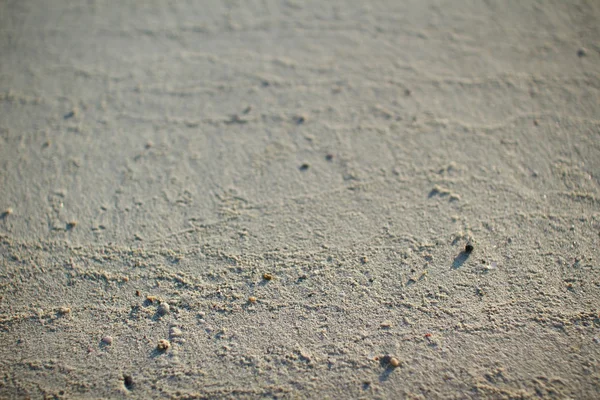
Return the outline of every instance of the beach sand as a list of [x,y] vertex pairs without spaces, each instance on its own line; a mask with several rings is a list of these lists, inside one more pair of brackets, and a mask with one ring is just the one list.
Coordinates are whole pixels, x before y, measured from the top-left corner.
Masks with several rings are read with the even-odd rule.
[[300,1],[1,1],[0,6],[0,398],[495,398],[597,399],[600,389],[600,2],[594,1]]

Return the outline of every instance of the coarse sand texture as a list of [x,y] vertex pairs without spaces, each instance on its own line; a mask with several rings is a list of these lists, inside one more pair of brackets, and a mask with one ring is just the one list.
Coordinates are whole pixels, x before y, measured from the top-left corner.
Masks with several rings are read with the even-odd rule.
[[600,0],[422,0],[324,1],[280,0],[133,1],[0,0],[0,399],[243,399],[266,398],[289,399],[599,399],[600,389]]

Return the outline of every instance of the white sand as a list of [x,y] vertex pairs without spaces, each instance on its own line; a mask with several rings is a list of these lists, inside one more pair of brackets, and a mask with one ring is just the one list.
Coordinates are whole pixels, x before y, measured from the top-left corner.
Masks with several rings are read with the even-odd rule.
[[[0,282],[0,398],[359,398],[595,398],[600,391],[600,1],[298,1],[5,1],[0,1],[0,213]],[[470,237],[476,247],[470,256],[461,252]],[[166,352],[156,351],[160,339],[170,341]],[[386,355],[399,359],[399,367],[388,366]]]

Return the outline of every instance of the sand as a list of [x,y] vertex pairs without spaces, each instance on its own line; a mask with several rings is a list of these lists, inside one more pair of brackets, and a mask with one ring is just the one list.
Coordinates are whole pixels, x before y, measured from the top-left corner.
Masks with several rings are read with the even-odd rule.
[[598,1],[298,1],[1,1],[0,6],[0,398],[495,398],[596,399],[600,392],[600,5]]

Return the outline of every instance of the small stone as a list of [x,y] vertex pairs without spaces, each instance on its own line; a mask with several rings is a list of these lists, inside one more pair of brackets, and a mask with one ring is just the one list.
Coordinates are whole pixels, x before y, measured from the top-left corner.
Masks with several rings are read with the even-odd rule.
[[71,230],[75,228],[77,226],[78,222],[76,221],[71,221],[69,222],[68,222],[66,226],[67,230]]
[[104,336],[101,340],[102,343],[106,345],[111,345],[113,341],[113,340],[112,336]]
[[587,55],[587,50],[584,48],[580,48],[577,52],[578,57],[583,57]]
[[160,304],[157,310],[157,312],[161,317],[170,313],[170,305],[166,302],[164,302]]
[[310,165],[308,163],[304,163],[298,168],[302,171],[305,171],[309,169]]
[[171,337],[181,337],[183,334],[182,330],[177,327],[171,327],[169,332]]
[[165,339],[160,339],[157,345],[157,350],[161,352],[166,352],[171,346],[171,345],[169,341]]
[[4,212],[2,214],[3,217],[11,215],[13,213],[13,209],[11,207],[7,207],[9,208],[6,208]]
[[256,297],[252,296],[251,295],[248,299],[248,302],[251,303],[255,303],[257,301]]
[[69,314],[71,312],[71,308],[67,307],[60,307],[58,311],[58,313],[62,315]]
[[263,274],[263,279],[269,281],[270,281],[274,278],[273,277],[270,273],[267,273]]
[[330,153],[325,156],[325,157],[327,161],[332,161],[334,157],[334,155]]
[[[381,365],[384,366],[390,366],[394,368],[398,367],[401,364],[398,358],[395,357],[390,355],[384,355],[380,360]],[[378,359],[380,358],[376,358],[376,360]]]
[[361,262],[362,264],[366,264],[368,261],[368,257],[366,256],[362,256],[361,258]]

